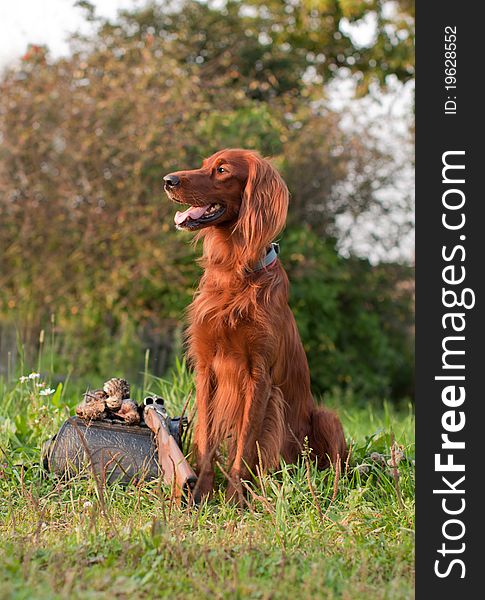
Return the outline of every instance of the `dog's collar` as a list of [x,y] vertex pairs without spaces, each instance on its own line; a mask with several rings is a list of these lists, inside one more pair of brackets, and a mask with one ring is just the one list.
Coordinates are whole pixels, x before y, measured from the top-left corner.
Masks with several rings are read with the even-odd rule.
[[280,249],[278,243],[272,243],[267,251],[265,256],[257,262],[253,268],[252,267],[252,272],[256,272],[269,267],[277,260]]

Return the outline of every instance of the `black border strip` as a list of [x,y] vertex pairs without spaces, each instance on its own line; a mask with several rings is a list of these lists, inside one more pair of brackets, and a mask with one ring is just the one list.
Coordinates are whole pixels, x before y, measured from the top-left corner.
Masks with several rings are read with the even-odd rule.
[[[417,134],[416,323],[417,392],[416,397],[417,429],[417,598],[428,598],[435,591],[441,600],[455,598],[476,598],[484,595],[481,583],[485,570],[482,544],[485,516],[484,472],[485,438],[485,401],[480,374],[485,371],[485,354],[482,348],[483,326],[483,297],[485,224],[483,220],[485,159],[482,147],[485,131],[482,114],[485,104],[482,97],[484,21],[478,12],[483,12],[481,3],[422,2],[417,17],[417,87],[416,100]],[[453,74],[453,63],[445,63],[445,42],[451,48],[455,28],[456,89],[445,89],[445,67]],[[453,291],[469,305],[475,297],[474,308],[443,306],[443,289]],[[465,471],[436,470],[436,454],[441,465],[450,462],[463,467]],[[442,449],[443,434],[456,443],[464,442],[465,448]],[[445,155],[447,163],[466,166],[463,170],[451,169],[442,172],[444,152],[464,152]],[[464,354],[443,354],[443,340],[449,336],[444,349],[463,350]],[[465,316],[445,319],[447,327],[443,327],[443,315],[454,312]],[[460,229],[447,229],[442,219],[449,225],[459,225],[463,215],[465,222]],[[445,204],[459,204],[464,197],[463,208],[449,209]],[[447,283],[443,279],[458,280],[464,275],[463,283]],[[447,294],[445,301],[453,305],[453,294]],[[435,379],[435,377],[464,377],[464,379]],[[465,398],[460,402],[460,387],[464,388]],[[454,331],[453,326],[460,327],[464,324],[463,332]],[[443,367],[443,358],[451,368]]]

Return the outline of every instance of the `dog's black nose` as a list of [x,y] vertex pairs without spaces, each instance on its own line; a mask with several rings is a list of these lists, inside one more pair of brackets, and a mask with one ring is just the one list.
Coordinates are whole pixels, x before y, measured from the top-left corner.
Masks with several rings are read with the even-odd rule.
[[169,174],[162,178],[163,179],[165,183],[165,187],[168,188],[176,187],[176,186],[180,185],[180,180],[178,176],[174,174]]

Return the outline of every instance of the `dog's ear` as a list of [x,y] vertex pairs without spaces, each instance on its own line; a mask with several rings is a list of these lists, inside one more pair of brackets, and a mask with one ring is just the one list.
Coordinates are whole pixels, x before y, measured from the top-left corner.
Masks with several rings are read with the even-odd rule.
[[249,172],[243,195],[236,228],[241,238],[241,261],[244,266],[250,266],[260,260],[265,250],[281,231],[284,227],[286,221],[289,198],[288,188],[277,170],[266,160],[255,154],[248,157]]

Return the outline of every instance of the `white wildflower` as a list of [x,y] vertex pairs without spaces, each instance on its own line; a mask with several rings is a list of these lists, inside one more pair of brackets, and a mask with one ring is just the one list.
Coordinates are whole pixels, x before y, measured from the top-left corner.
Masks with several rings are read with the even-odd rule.
[[47,389],[42,389],[39,391],[39,395],[44,396],[50,395],[54,393],[55,391],[55,389],[49,388],[45,388]]
[[19,379],[20,383],[26,383],[24,382],[28,381],[29,377],[27,376],[21,376]]
[[85,501],[83,505],[84,510],[85,509],[90,508],[93,506],[92,502],[88,501]]
[[29,374],[28,378],[32,380],[32,379],[36,379],[40,378],[40,374],[38,373],[33,372]]

